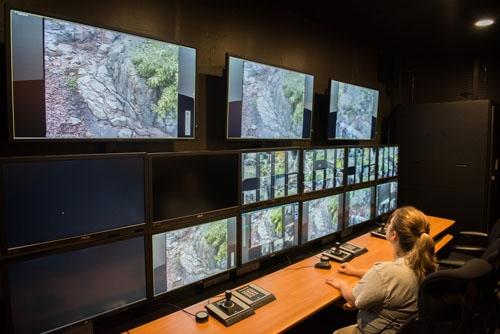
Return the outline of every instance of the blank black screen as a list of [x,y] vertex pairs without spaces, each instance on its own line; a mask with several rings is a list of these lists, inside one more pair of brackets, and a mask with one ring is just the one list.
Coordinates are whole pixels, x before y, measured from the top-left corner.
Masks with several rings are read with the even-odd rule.
[[8,269],[12,318],[15,333],[38,333],[57,328],[142,300],[146,298],[144,237],[135,238],[30,260],[13,264]]
[[4,207],[4,216],[7,233],[7,242],[9,248],[93,233],[132,225],[144,223],[144,161],[142,157],[128,157],[126,158],[111,158],[101,159],[6,163],[2,166]]
[[186,216],[231,207],[238,205],[238,153],[225,154],[159,157],[154,157],[152,161],[153,175],[153,202],[154,220],[157,221]]

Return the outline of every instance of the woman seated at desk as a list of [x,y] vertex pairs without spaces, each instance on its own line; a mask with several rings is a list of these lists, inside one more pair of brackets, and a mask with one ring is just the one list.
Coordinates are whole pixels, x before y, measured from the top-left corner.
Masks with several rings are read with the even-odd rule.
[[344,274],[360,277],[360,281],[352,288],[345,280],[338,278],[327,279],[327,283],[340,290],[342,295],[347,302],[359,309],[357,324],[342,328],[333,333],[338,334],[358,334],[395,333],[406,320],[418,311],[417,301],[420,284],[425,277],[436,270],[437,262],[434,256],[434,243],[429,234],[429,224],[425,215],[414,207],[407,206],[398,209],[390,216],[386,234],[386,238],[393,248],[394,260],[376,263],[370,270],[356,268],[348,263],[342,264],[338,271]]

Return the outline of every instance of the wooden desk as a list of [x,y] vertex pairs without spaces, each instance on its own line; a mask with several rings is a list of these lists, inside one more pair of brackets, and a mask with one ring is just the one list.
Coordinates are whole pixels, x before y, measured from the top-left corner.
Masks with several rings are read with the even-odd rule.
[[[332,270],[317,269],[312,266],[319,260],[315,255],[299,262],[260,278],[252,282],[270,291],[276,296],[276,300],[256,310],[256,314],[230,327],[226,327],[211,316],[207,323],[199,324],[194,321],[193,317],[181,311],[176,312],[136,328],[128,332],[132,334],[153,333],[180,333],[184,334],[197,333],[279,333],[286,330],[342,297],[337,289],[326,284],[325,279],[332,276],[342,277],[352,284],[358,282],[358,278],[337,273],[338,263],[332,262]],[[368,252],[352,260],[352,264],[360,268],[370,268],[375,262],[391,260],[393,255],[391,247],[386,240],[373,237],[368,233],[350,241],[356,244],[367,248]],[[451,220],[429,216],[431,227],[431,235],[435,240],[455,223]],[[208,301],[203,301],[185,309],[192,313],[203,310]]]

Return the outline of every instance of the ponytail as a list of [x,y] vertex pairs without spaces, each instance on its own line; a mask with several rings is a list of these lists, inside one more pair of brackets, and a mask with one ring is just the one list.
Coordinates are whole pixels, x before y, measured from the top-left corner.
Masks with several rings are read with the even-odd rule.
[[392,214],[389,220],[392,225],[392,229],[397,233],[400,249],[404,256],[407,264],[416,274],[420,282],[429,274],[435,271],[437,267],[437,261],[434,255],[434,240],[429,236],[430,228],[426,216],[422,212],[415,208],[410,206],[406,206],[398,209]]

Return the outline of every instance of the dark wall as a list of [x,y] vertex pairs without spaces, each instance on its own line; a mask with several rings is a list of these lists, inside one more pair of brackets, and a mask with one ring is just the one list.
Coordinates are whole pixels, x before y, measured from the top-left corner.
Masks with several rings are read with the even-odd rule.
[[[223,73],[226,52],[251,59],[295,69],[315,75],[315,100],[320,101],[314,108],[313,125],[326,128],[326,124],[318,120],[326,116],[327,109],[324,96],[329,77],[380,89],[380,120],[391,111],[391,100],[386,96],[384,87],[377,80],[377,50],[348,35],[348,31],[334,31],[326,26],[309,20],[301,15],[271,1],[240,2],[234,1],[198,1],[110,0],[104,1],[14,0],[7,3],[13,7],[92,25],[114,29],[196,47],[198,60],[196,115],[196,140],[121,143],[111,142],[94,144],[84,143],[7,143],[6,112],[1,114],[1,131],[0,154],[7,155],[143,151],[173,151],[290,145],[309,145],[309,142],[272,142],[228,143],[225,139],[225,114]],[[328,144],[322,137],[312,144]],[[327,130],[314,128],[321,134]]]
[[464,50],[464,53],[441,55],[437,54],[422,55],[415,57],[406,56],[402,64],[401,79],[401,104],[413,104],[458,101],[462,101],[474,99],[491,99],[500,102],[500,57],[490,53],[482,53],[474,54]]

